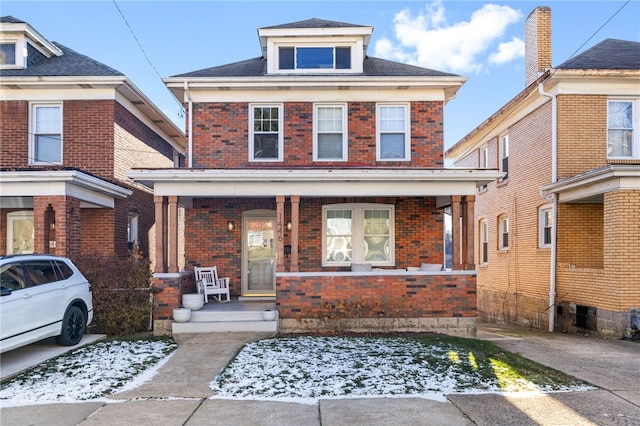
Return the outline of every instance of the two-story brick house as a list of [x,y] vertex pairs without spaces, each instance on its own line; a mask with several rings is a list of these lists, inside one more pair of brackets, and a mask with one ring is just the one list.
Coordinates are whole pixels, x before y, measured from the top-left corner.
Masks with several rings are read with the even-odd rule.
[[0,21],[0,254],[37,252],[72,256],[94,252],[126,256],[132,246],[137,244],[144,255],[149,253],[149,235],[154,223],[153,194],[144,186],[126,177],[126,173],[133,167],[172,167],[184,158],[185,140],[183,131],[167,117],[122,73],[62,45],[48,40],[26,22],[5,15]]
[[[217,266],[223,275],[231,277],[231,295],[246,300],[269,298],[276,300],[282,329],[291,330],[323,303],[370,304],[384,299],[409,302],[396,314],[408,320],[411,329],[427,329],[470,335],[475,333],[475,277],[472,242],[466,219],[472,217],[476,187],[500,176],[498,172],[443,169],[443,110],[466,80],[460,76],[370,57],[366,54],[373,27],[314,19],[258,29],[261,57],[183,74],[164,79],[178,99],[185,99],[188,168],[135,170],[129,176],[154,188],[158,237],[156,283],[162,291],[156,295],[156,321],[171,318],[171,309],[180,305],[180,293],[194,289],[181,283],[193,266]],[[457,224],[462,216],[464,226],[455,229],[454,252],[461,260],[453,265],[454,271],[439,271],[444,262],[444,223],[449,206]],[[185,272],[178,272],[176,216],[179,206],[185,206]],[[424,264],[437,264],[436,271],[408,271]],[[374,271],[354,272],[362,264]],[[369,309],[362,317],[379,315]]]
[[542,7],[534,10],[527,19],[525,33],[526,88],[484,122],[446,152],[446,158],[454,160],[456,167],[498,168],[505,173],[504,177],[481,188],[476,198],[475,215],[479,316],[481,320],[522,324],[551,331],[594,331],[604,335],[620,336],[640,307],[640,165],[640,42],[607,39],[556,67],[551,68],[551,9]]

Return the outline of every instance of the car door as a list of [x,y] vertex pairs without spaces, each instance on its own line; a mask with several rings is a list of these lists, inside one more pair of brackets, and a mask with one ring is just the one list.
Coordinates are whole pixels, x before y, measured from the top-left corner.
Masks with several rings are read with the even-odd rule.
[[68,295],[64,288],[68,285],[65,281],[59,281],[56,275],[56,268],[52,261],[47,259],[33,260],[25,262],[25,267],[29,280],[28,289],[33,301],[35,307],[34,322],[34,327],[47,334],[60,330],[61,324],[67,304]]
[[29,336],[26,333],[34,328],[34,323],[35,307],[33,303],[32,295],[27,285],[28,282],[22,262],[11,262],[0,266],[0,284],[2,287],[2,296],[0,296],[0,344],[3,348],[23,341],[27,341]]

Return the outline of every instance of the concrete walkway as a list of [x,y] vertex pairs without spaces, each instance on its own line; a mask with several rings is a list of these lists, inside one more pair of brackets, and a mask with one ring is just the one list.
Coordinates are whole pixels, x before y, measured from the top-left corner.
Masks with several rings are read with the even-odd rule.
[[267,336],[257,333],[224,333],[177,335],[179,348],[152,380],[135,389],[110,396],[110,401],[41,405],[0,409],[0,425],[11,425],[226,425],[534,425],[640,425],[640,343],[599,339],[590,337],[543,333],[514,328],[481,327],[477,337],[493,341],[504,348],[602,387],[595,391],[516,396],[491,394],[469,395],[449,395],[447,403],[415,398],[387,398],[324,400],[312,405],[284,402],[222,400],[208,399],[212,393],[207,385],[246,342]]

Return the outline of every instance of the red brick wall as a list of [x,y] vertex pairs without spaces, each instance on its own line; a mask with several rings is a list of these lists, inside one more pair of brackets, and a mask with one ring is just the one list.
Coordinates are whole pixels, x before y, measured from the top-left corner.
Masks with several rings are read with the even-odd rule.
[[0,140],[1,144],[0,159],[0,167],[22,167],[27,165],[28,149],[28,101],[0,101]]
[[293,102],[284,104],[284,162],[248,162],[248,104],[242,103],[194,104],[194,117],[193,142],[194,148],[193,159],[195,168],[230,168],[299,166],[332,167],[393,166],[441,168],[443,164],[443,102],[411,102],[411,136],[412,162],[376,162],[376,119],[374,102],[348,102],[348,150],[348,162],[313,162],[313,102]]
[[[367,275],[354,274],[345,276],[278,276],[277,281],[277,307],[281,319],[292,318],[300,318],[320,307],[324,303],[336,304],[344,302],[387,300],[393,302],[406,297],[406,302],[395,315],[399,318],[476,317],[476,275],[455,275],[451,274],[435,275]],[[365,317],[375,317],[375,313],[367,313]]]

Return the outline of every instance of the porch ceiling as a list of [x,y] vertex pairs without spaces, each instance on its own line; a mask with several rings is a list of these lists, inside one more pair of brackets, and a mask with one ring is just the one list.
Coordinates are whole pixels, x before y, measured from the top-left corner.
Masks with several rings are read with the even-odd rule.
[[332,196],[429,196],[474,195],[477,187],[500,178],[502,173],[489,170],[455,169],[278,169],[237,169],[229,170],[215,169],[164,169],[162,170],[134,170],[127,176],[154,189],[154,194],[161,196],[177,195],[191,197],[270,197],[278,195],[296,195],[313,197]]

